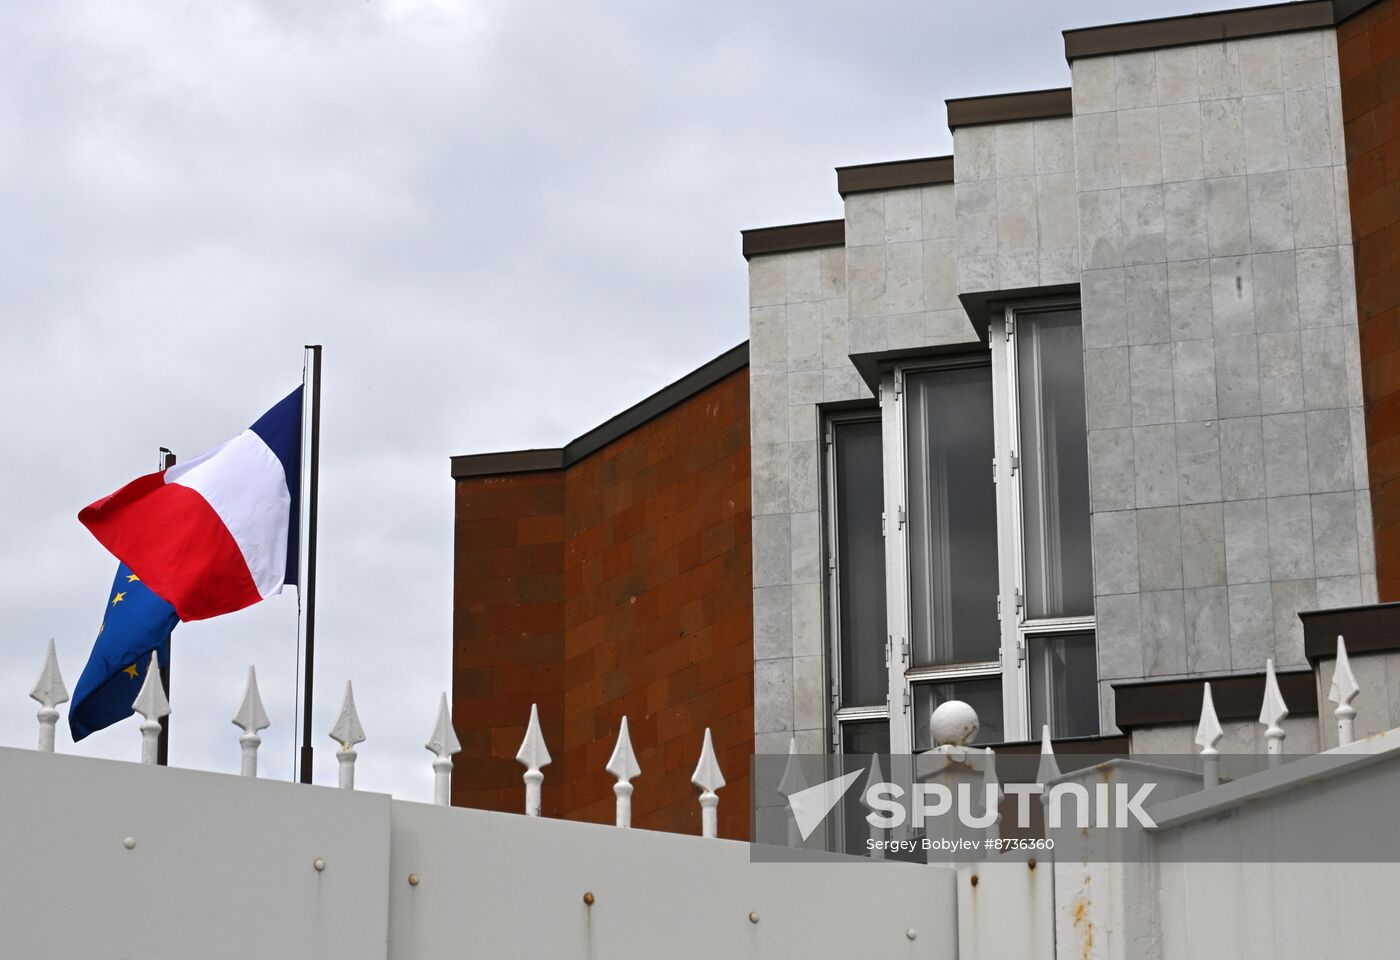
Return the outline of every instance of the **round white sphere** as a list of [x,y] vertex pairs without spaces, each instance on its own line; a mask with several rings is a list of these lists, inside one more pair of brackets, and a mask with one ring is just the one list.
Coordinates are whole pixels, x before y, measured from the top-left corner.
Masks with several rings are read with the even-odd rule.
[[934,746],[961,746],[969,744],[975,739],[980,727],[976,711],[968,704],[962,701],[950,700],[940,705],[934,710],[930,720],[930,725]]

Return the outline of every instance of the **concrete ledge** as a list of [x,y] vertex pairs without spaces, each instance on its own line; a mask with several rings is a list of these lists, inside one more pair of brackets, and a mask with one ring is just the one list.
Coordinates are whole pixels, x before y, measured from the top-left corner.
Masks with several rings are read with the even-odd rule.
[[937,184],[952,183],[954,179],[954,156],[948,155],[933,157],[845,166],[836,168],[838,192],[842,197],[855,193]]
[[1081,58],[1332,27],[1336,21],[1331,0],[1307,0],[1307,2],[1279,4],[1067,30],[1063,31],[1066,60]]
[[1070,87],[1059,88],[985,96],[950,99],[945,101],[949,129],[976,125],[1072,116],[1072,93]]
[[1213,789],[1166,801],[1148,809],[1159,831],[1169,829],[1216,816],[1259,800],[1313,784],[1335,776],[1345,775],[1400,756],[1400,729],[1393,729],[1332,750],[1293,760],[1273,769],[1259,772],[1232,782],[1224,783]]
[[839,219],[741,230],[743,256],[747,259],[756,256],[835,246],[844,246],[844,219]]

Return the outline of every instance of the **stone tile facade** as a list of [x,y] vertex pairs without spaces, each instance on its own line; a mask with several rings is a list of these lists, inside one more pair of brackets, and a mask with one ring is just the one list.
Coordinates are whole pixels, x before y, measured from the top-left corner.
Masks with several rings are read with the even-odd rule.
[[759,752],[782,750],[794,734],[803,750],[821,750],[830,710],[824,618],[820,423],[823,405],[873,398],[851,360],[980,343],[962,298],[1077,284],[1082,306],[1101,709],[1104,733],[1112,730],[1113,681],[1259,669],[1269,657],[1286,666],[1305,663],[1297,610],[1375,601],[1377,590],[1336,33],[1323,29],[1075,60],[1072,64],[1073,115],[960,128],[954,132],[955,182],[853,193],[845,198],[845,247],[752,257],[750,263],[753,464],[756,746]]
[[822,463],[819,408],[825,404],[867,399],[873,396],[848,358],[847,252],[839,247],[754,257],[750,272],[751,465],[753,480],[754,733],[756,753],[784,753],[795,736],[803,752],[824,753],[826,669],[823,642]]
[[1095,574],[1104,700],[1113,679],[1261,668],[1268,657],[1285,666],[1305,663],[1297,610],[1375,601],[1376,591],[1335,34],[1322,30],[1077,60],[1072,65],[1076,155],[1094,160],[1078,167],[1082,298],[1095,539]]

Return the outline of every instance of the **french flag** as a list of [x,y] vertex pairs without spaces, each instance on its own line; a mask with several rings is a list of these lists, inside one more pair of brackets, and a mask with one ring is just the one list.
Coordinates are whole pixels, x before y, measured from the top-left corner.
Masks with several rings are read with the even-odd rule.
[[196,458],[137,479],[80,511],[79,519],[106,548],[133,571],[147,587],[172,605],[182,621],[200,620],[239,610],[280,592],[285,584],[297,584],[303,387],[298,387],[239,435]]

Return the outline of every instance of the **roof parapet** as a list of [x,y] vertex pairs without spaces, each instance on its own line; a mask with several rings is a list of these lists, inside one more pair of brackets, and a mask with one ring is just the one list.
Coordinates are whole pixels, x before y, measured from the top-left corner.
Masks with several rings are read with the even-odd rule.
[[1065,117],[1072,115],[1072,102],[1071,87],[1058,88],[974,97],[956,98],[945,101],[949,129],[985,124]]
[[1063,31],[1066,60],[1186,45],[1239,39],[1330,27],[1356,11],[1350,9],[1334,12],[1332,0],[1306,0],[1306,2],[1286,3],[1067,30]]
[[838,192],[843,197],[855,193],[954,182],[954,157],[949,155],[836,167]]
[[743,255],[747,260],[754,256],[844,245],[844,218],[795,224],[741,230]]

